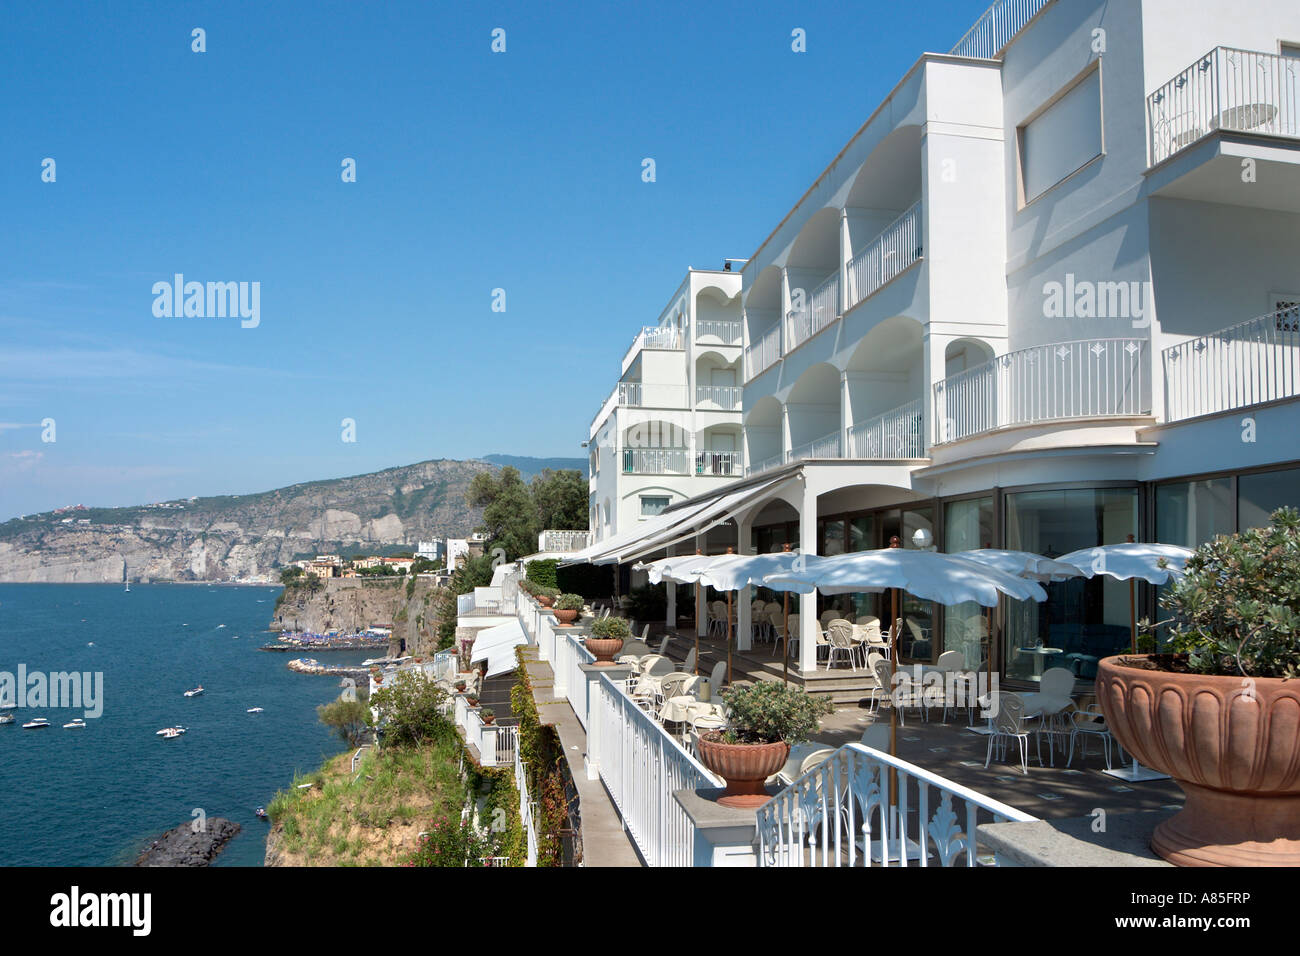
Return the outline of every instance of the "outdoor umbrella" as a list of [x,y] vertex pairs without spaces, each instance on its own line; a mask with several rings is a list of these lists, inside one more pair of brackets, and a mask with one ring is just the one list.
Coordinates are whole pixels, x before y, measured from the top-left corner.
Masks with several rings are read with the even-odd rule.
[[[717,557],[709,564],[700,568],[696,573],[697,581],[706,586],[730,593],[752,585],[762,585],[767,577],[791,571],[798,565],[802,571],[815,565],[824,559],[813,556],[801,558],[797,552],[786,550],[782,552],[758,555],[742,555],[730,554]],[[772,589],[785,591],[783,598],[783,612],[786,635],[783,647],[783,678],[788,684],[788,661],[790,640],[788,630],[788,588],[777,587]],[[728,681],[731,674],[730,639],[728,649]]]
[[[985,548],[956,552],[956,555],[1025,579],[1045,583],[1065,580],[1084,575],[1077,566],[1031,552]],[[990,608],[988,627],[990,646],[986,656],[986,664],[990,687],[992,682],[992,658],[991,647],[993,631],[992,622],[992,612]]]
[[[1060,557],[1057,561],[1075,565],[1085,577],[1092,578],[1098,574],[1129,582],[1131,652],[1136,653],[1136,637],[1137,633],[1135,581],[1139,578],[1157,586],[1167,583],[1171,577],[1184,573],[1187,559],[1194,554],[1191,550],[1180,546],[1156,543],[1135,543],[1129,534],[1129,542],[1076,550]],[[1141,766],[1134,757],[1129,768],[1105,771],[1110,775],[1132,782],[1167,779],[1168,775]]]
[[700,605],[700,590],[697,580],[697,572],[721,556],[707,556],[697,553],[693,555],[672,556],[633,566],[639,570],[646,570],[651,584],[657,584],[667,581],[685,584],[696,583],[696,633],[695,642],[696,656],[695,673],[699,674],[699,619],[702,609]]

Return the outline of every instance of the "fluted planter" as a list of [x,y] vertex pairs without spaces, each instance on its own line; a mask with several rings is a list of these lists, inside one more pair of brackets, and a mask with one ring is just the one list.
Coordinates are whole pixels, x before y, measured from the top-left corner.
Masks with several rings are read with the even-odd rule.
[[1300,866],[1300,680],[1188,674],[1129,667],[1113,656],[1100,661],[1096,693],[1113,735],[1139,762],[1171,776],[1187,794],[1183,810],[1157,827],[1150,842],[1154,851],[1174,864],[1190,866]]
[[577,619],[580,612],[576,610],[555,609],[552,612],[560,624],[565,626],[573,624]]
[[540,595],[536,597],[536,602],[545,608],[550,608],[553,604],[554,599],[551,596]]
[[595,664],[602,666],[611,666],[615,663],[614,659],[624,645],[624,641],[620,638],[606,638],[586,637],[585,646],[596,658]]
[[789,755],[789,745],[783,741],[759,744],[729,744],[722,741],[720,732],[714,731],[700,735],[698,742],[699,759],[704,766],[725,780],[727,788],[717,803],[730,807],[746,809],[759,807],[770,799],[764,787],[766,779],[781,769]]

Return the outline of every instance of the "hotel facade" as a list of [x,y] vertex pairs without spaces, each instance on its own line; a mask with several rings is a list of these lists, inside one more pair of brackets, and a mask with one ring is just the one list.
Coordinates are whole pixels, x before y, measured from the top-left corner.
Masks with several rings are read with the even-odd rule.
[[[769,552],[785,545],[819,556],[883,547],[896,535],[904,547],[1019,549],[1053,555],[1129,539],[1191,545],[1264,522],[1278,505],[1300,505],[1300,7],[1286,0],[1184,3],[1173,0],[1024,0],[1000,3],[948,54],[923,54],[820,175],[759,244],[738,276],[740,340],[717,355],[739,354],[740,411],[723,428],[738,437],[736,474],[708,478],[709,486],[657,480],[671,499],[656,517],[637,510],[644,490],[614,483],[592,463],[592,544],[581,558],[622,565],[671,553]],[[1100,577],[1050,584],[1046,603],[1003,601],[990,620],[974,605],[945,608],[907,599],[900,659],[926,663],[955,648],[974,666],[988,660],[1007,683],[1033,682],[1046,666],[1068,666],[1086,686],[1099,659],[1129,645],[1129,585]],[[826,597],[800,596],[800,669],[815,671],[818,619],[825,609],[889,618],[875,595]],[[607,442],[635,423],[616,390],[590,431]],[[750,594],[738,599],[738,645],[750,642]],[[1156,589],[1138,586],[1138,616],[1158,617]],[[693,451],[708,430],[690,428]]]

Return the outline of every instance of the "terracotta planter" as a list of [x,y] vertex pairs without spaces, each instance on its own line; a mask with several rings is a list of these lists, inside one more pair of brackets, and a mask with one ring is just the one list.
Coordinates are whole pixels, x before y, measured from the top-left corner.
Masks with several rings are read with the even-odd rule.
[[596,666],[614,666],[614,658],[622,649],[624,642],[622,638],[602,638],[588,637],[585,641],[585,646],[596,658]]
[[549,608],[553,605],[554,600],[551,596],[537,596],[536,600],[542,607]]
[[484,725],[493,725],[496,717],[484,717],[483,720]]
[[552,612],[559,623],[563,625],[570,625],[576,621],[580,612],[576,610],[569,610],[557,609]]
[[746,809],[759,807],[771,799],[764,787],[765,780],[781,769],[788,757],[790,748],[784,741],[765,744],[728,744],[721,741],[719,732],[715,731],[700,736],[698,745],[700,762],[726,781],[726,790],[717,803],[730,807]]
[[1172,673],[1127,667],[1115,656],[1100,661],[1096,694],[1115,738],[1144,765],[1170,775],[1187,794],[1183,810],[1157,827],[1150,842],[1154,851],[1174,864],[1193,866],[1300,866],[1300,681]]

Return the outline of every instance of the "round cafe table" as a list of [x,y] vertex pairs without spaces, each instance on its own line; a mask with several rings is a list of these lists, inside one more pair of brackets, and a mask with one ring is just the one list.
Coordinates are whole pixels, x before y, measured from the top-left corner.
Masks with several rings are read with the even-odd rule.
[[1018,653],[1030,654],[1035,655],[1034,668],[1036,677],[1041,678],[1046,657],[1064,653],[1063,648],[1047,647],[1017,647]]
[[664,722],[683,723],[689,723],[697,717],[705,716],[722,718],[721,706],[715,704],[702,702],[694,696],[688,694],[670,698],[662,705],[660,713],[661,718]]

